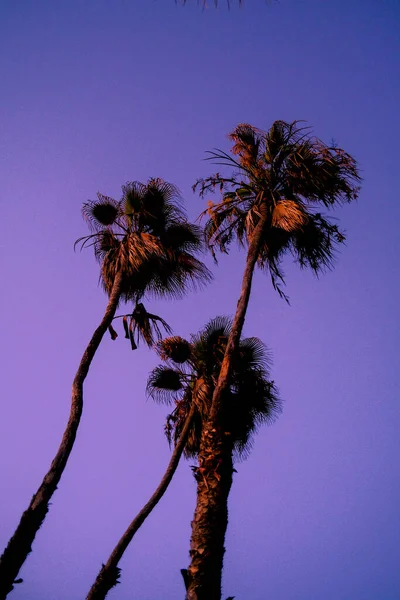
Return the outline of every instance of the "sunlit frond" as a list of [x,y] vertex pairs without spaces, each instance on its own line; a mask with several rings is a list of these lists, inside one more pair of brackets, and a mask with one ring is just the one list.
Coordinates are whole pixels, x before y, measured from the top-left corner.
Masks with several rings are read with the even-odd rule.
[[278,202],[273,209],[271,222],[271,226],[291,233],[301,231],[307,222],[308,218],[306,213],[300,204],[290,200],[283,199]]

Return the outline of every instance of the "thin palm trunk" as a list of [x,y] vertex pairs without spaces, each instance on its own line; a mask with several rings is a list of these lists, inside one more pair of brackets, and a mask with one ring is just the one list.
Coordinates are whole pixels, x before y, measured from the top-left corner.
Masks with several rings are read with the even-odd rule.
[[224,549],[224,539],[228,521],[227,500],[232,481],[232,456],[229,460],[225,455],[221,420],[223,395],[229,384],[233,357],[239,345],[251,292],[252,280],[262,241],[263,231],[268,217],[265,207],[261,207],[260,218],[250,241],[242,283],[242,287],[218,380],[213,396],[209,417],[199,454],[200,477],[195,517],[192,523],[192,532],[190,556],[192,560],[187,572],[187,600],[221,600],[221,583]]
[[268,217],[266,208],[262,206],[260,218],[251,238],[247,255],[245,269],[242,281],[242,288],[228,341],[218,380],[213,396],[210,414],[210,422],[217,421],[221,407],[223,394],[228,385],[232,366],[233,357],[239,345],[251,292],[252,281],[255,267],[259,254],[262,241],[263,231],[267,221]]
[[197,487],[197,502],[192,527],[191,548],[190,546],[191,563],[187,571],[182,571],[185,580],[187,600],[221,600],[221,584],[223,561],[225,550],[224,545],[225,535],[228,523],[228,498],[232,483],[233,464],[232,459],[232,448],[227,436],[221,436],[217,427],[206,427],[203,433],[199,458],[199,467],[196,471]]
[[118,579],[120,574],[120,570],[118,564],[135,534],[166,492],[176,470],[185,447],[195,411],[195,404],[193,403],[185,422],[182,432],[176,445],[165,473],[159,485],[149,500],[143,507],[133,520],[123,535],[118,542],[105,565],[103,565],[97,577],[85,600],[104,600],[111,589],[119,583]]
[[13,588],[13,584],[31,549],[34,539],[44,520],[49,509],[49,502],[57,488],[73,447],[83,408],[83,384],[88,373],[92,361],[105,333],[113,318],[120,299],[121,287],[121,276],[117,274],[102,321],[95,331],[83,355],[72,385],[72,392],[70,416],[57,453],[52,462],[50,468],[32,499],[29,506],[22,516],[17,528],[0,559],[0,600],[4,600]]

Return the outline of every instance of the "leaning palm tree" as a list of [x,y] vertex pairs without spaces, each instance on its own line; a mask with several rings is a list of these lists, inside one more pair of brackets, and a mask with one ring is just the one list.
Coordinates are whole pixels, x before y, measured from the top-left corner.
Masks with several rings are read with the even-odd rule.
[[[288,300],[283,288],[285,282],[282,264],[285,254],[291,254],[302,268],[309,267],[317,274],[332,265],[336,248],[346,238],[333,221],[317,211],[319,206],[329,209],[339,204],[355,200],[358,195],[360,178],[355,159],[336,145],[329,146],[310,134],[309,128],[299,127],[297,122],[276,121],[267,133],[247,124],[239,124],[229,136],[233,144],[231,155],[219,149],[209,153],[209,159],[223,166],[233,168],[232,174],[226,175],[218,173],[197,182],[193,189],[199,189],[202,197],[217,190],[222,194],[218,204],[209,201],[208,209],[202,214],[209,217],[205,229],[208,243],[215,257],[215,249],[227,252],[234,238],[248,249],[240,296],[213,397],[206,429],[209,433],[203,439],[202,452],[218,462],[221,453],[222,417],[228,408],[227,391],[231,383],[234,360],[243,327],[250,296],[253,275],[256,266],[269,273],[273,286],[280,296]],[[220,587],[216,580],[214,588],[208,585],[209,577],[204,573],[204,581],[194,572],[196,557],[192,551],[192,565],[189,569],[189,580],[196,581],[188,587],[187,600],[220,600]],[[207,471],[207,484],[210,489],[216,484],[216,475]]]
[[[164,363],[153,370],[149,377],[147,389],[150,396],[160,403],[172,403],[176,406],[167,419],[166,430],[168,441],[174,443],[175,447],[165,474],[153,495],[133,520],[115,547],[106,564],[101,569],[88,595],[86,600],[104,600],[109,590],[118,583],[120,572],[118,564],[134,535],[163,496],[171,481],[183,453],[188,458],[199,457],[199,467],[192,467],[197,481],[197,505],[192,528],[192,551],[201,548],[205,550],[196,554],[198,560],[194,569],[210,573],[214,577],[220,577],[224,550],[224,538],[228,520],[227,513],[227,501],[232,481],[233,459],[247,455],[256,429],[262,422],[270,422],[278,412],[280,405],[275,386],[269,379],[269,369],[270,357],[264,345],[255,337],[242,340],[235,359],[233,383],[229,391],[229,410],[223,416],[223,461],[218,465],[201,455],[202,438],[208,436],[203,424],[207,422],[213,394],[231,326],[229,319],[220,317],[210,321],[199,334],[191,336],[190,342],[177,336],[165,339],[157,344],[157,351]],[[216,486],[210,490],[205,484],[204,472],[218,468],[220,475]],[[220,525],[217,532],[212,526],[216,519]]]
[[94,356],[108,328],[112,337],[117,337],[112,322],[120,301],[133,302],[133,309],[129,316],[124,315],[124,320],[133,349],[141,336],[149,346],[161,335],[159,323],[168,329],[167,324],[157,316],[147,312],[140,300],[149,293],[159,296],[180,296],[191,286],[206,282],[211,277],[209,272],[193,253],[201,248],[201,230],[186,220],[177,190],[174,186],[159,179],[150,179],[146,185],[136,182],[124,186],[122,199],[118,201],[99,194],[97,201],[87,201],[83,207],[83,214],[92,230],[91,234],[79,240],[83,247],[92,245],[101,266],[101,281],[109,299],[104,315],[84,352],[72,385],[71,409],[69,419],[59,448],[46,475],[22,517],[0,560],[0,599],[4,599],[12,589],[20,569],[29,553],[36,534],[44,520],[49,508],[49,503],[61,478],[74,443],[83,408],[83,384]]

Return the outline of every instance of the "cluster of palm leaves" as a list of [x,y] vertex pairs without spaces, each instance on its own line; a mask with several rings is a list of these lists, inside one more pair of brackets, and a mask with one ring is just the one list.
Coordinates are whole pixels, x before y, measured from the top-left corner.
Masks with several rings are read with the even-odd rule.
[[[111,294],[117,275],[121,277],[120,299],[126,302],[133,302],[137,307],[144,295],[181,297],[200,284],[208,281],[212,277],[202,262],[195,257],[195,253],[203,249],[203,241],[201,229],[187,221],[178,190],[175,186],[160,179],[150,179],[147,183],[133,182],[122,187],[122,199],[118,201],[98,193],[97,200],[84,203],[82,213],[93,233],[78,239],[75,245],[80,245],[82,249],[92,245],[96,257],[101,266],[100,278],[107,295]],[[131,322],[128,330],[136,329],[138,333],[143,331],[146,344],[153,345],[153,338],[149,326],[159,321],[166,327],[163,321],[143,312],[143,308],[139,307],[131,316]]]
[[256,261],[260,267],[269,271],[274,288],[287,299],[280,284],[284,283],[282,260],[289,252],[302,268],[309,267],[316,273],[332,266],[336,244],[345,241],[344,235],[333,221],[315,209],[319,206],[329,209],[339,203],[350,202],[357,198],[359,180],[356,162],[349,154],[334,146],[330,147],[311,135],[308,127],[299,127],[297,122],[276,121],[267,133],[247,124],[239,124],[229,136],[233,143],[232,155],[220,150],[208,152],[208,157],[213,163],[234,168],[233,172],[227,176],[217,173],[205,179],[199,179],[194,186],[202,196],[217,190],[221,193],[221,201],[216,204],[209,202],[208,208],[201,214],[210,216],[204,229],[210,248],[226,252],[234,239],[242,246],[249,243],[262,216],[264,220]]
[[[186,442],[184,453],[186,457],[198,457],[203,427],[207,421],[212,398],[231,328],[231,320],[226,317],[218,317],[211,320],[199,333],[192,335],[190,342],[178,336],[166,338],[157,345],[156,350],[164,363],[153,370],[149,377],[147,388],[148,393],[155,401],[175,405],[173,412],[167,417],[166,434],[169,441],[176,444],[180,437],[191,407],[194,404],[194,413],[190,433]],[[271,360],[270,354],[259,338],[242,338],[233,366],[230,387],[226,403],[226,409],[223,419],[223,433],[227,437],[237,458],[244,457],[251,447],[252,438],[260,424],[271,422],[279,409],[279,400],[274,384],[270,379],[269,371]]]
[[[88,600],[103,599],[120,578],[119,561],[138,529],[165,493],[182,455],[197,459],[193,470],[197,483],[197,496],[190,546],[191,565],[183,571],[187,600],[220,600],[228,497],[231,488],[234,461],[247,456],[259,425],[273,421],[280,409],[280,399],[270,375],[270,353],[258,338],[241,338],[256,266],[269,273],[274,288],[285,300],[283,262],[285,255],[291,255],[302,268],[307,267],[317,274],[332,265],[337,246],[345,239],[337,224],[318,210],[354,200],[358,196],[360,178],[355,160],[340,148],[326,145],[297,122],[276,121],[267,133],[245,123],[238,125],[229,136],[233,144],[230,153],[220,150],[210,152],[208,158],[223,167],[223,172],[198,180],[194,187],[202,197],[217,192],[221,198],[215,203],[210,201],[202,216],[208,216],[204,231],[187,221],[178,191],[174,186],[159,179],[151,179],[145,184],[134,182],[123,186],[121,201],[99,194],[97,200],[85,202],[82,210],[91,232],[76,242],[81,248],[92,247],[100,266],[100,279],[109,299],[106,310],[83,355],[73,383],[70,417],[58,451],[0,560],[0,600],[10,592],[46,514],[73,447],[82,412],[84,382],[95,353],[108,329],[113,340],[117,338],[116,319],[122,318],[123,329],[132,349],[136,349],[141,341],[154,348],[162,362],[149,376],[147,390],[154,400],[174,406],[166,421],[166,435],[174,448],[165,474],[153,495],[129,525],[100,571],[88,595]],[[223,317],[214,318],[198,333],[187,340],[172,334],[170,326],[159,316],[147,311],[143,301],[154,296],[182,297],[187,291],[209,282],[212,275],[195,254],[203,249],[204,240],[216,258],[216,250],[228,252],[232,240],[247,249],[241,292],[233,320]],[[114,314],[121,303],[130,307],[120,315]],[[164,331],[171,337],[162,340]]]

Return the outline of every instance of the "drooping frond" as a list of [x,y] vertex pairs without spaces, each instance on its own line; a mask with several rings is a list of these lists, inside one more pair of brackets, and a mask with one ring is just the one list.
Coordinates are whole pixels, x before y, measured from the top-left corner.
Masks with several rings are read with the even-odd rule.
[[299,264],[303,268],[309,267],[317,274],[325,269],[329,269],[332,267],[337,246],[345,241],[345,237],[336,224],[318,214],[310,215],[306,224],[302,230],[297,231],[293,239],[293,246],[292,253]]
[[158,316],[147,311],[142,303],[138,303],[130,316],[130,336],[133,349],[139,345],[140,340],[143,340],[149,347],[153,347],[158,342],[162,339],[162,333],[161,326],[168,334],[172,333],[172,329],[165,320]]
[[201,228],[187,222],[180,222],[182,223],[175,222],[167,228],[165,230],[162,234],[162,240],[165,245],[173,251],[199,252],[204,250],[203,232]]
[[[212,274],[202,262],[189,253],[183,252],[170,251],[165,255],[158,258],[155,256],[147,262],[144,270],[139,274],[146,285],[146,289],[148,293],[158,297],[167,296],[177,298],[181,297],[190,290],[196,290],[200,289],[212,279]],[[151,279],[147,276],[151,272]]]

